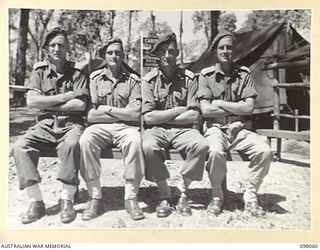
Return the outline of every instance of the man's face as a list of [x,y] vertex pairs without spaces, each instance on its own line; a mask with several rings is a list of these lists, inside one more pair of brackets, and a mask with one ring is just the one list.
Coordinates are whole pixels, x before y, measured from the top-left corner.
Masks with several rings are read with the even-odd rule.
[[62,35],[57,35],[50,40],[48,44],[48,50],[47,48],[48,56],[53,60],[58,61],[65,60],[66,58],[67,51],[68,47],[66,38]]
[[121,45],[118,43],[112,43],[107,47],[105,55],[105,58],[108,66],[119,67],[120,67],[122,63],[124,58],[124,54]]
[[176,58],[178,55],[179,51],[174,43],[168,43],[170,44],[165,44],[161,46],[160,46],[159,50],[157,54],[160,60],[160,66],[166,67],[171,66],[175,66],[176,64]]
[[234,44],[233,44],[234,42],[232,38],[230,37],[224,37],[218,42],[217,49],[217,57],[220,63],[221,62],[231,62],[232,60],[232,55]]

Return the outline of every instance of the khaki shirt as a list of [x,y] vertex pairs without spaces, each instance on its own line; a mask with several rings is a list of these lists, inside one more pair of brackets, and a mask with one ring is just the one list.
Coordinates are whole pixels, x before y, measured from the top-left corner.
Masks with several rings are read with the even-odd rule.
[[154,70],[146,74],[142,83],[142,94],[143,98],[142,107],[142,114],[155,110],[165,110],[173,108],[179,106],[186,106],[189,108],[199,109],[199,105],[196,94],[198,86],[195,75],[191,71],[187,70],[179,69],[173,81],[171,82],[168,81],[160,69],[154,69]]
[[[198,95],[199,99],[206,99],[210,101],[215,100],[223,100],[233,102],[237,102],[243,100],[247,98],[257,98],[257,93],[251,80],[251,73],[249,68],[242,66],[235,66],[231,76],[226,76],[221,69],[220,64],[215,65],[207,68],[204,68],[201,72],[199,78],[199,84]],[[228,119],[224,118],[209,118],[210,122],[226,123]],[[244,119],[243,118],[235,117],[235,119],[231,116],[228,122],[231,122]]]
[[90,86],[91,102],[96,109],[100,105],[106,105],[121,108],[125,108],[131,101],[136,100],[141,100],[141,89],[140,78],[136,75],[128,72],[122,69],[120,78],[114,83],[112,79],[110,70],[108,68],[104,68],[93,72],[90,76]]
[[[58,74],[54,69],[50,62],[46,61],[36,63],[33,67],[33,71],[31,72],[30,79],[26,86],[29,90],[33,90],[46,96],[50,96],[68,92],[69,91],[74,91],[78,94],[76,98],[78,98],[86,102],[89,97],[88,84],[88,80],[86,76],[78,69],[74,67],[74,63],[70,62],[66,62],[64,74]],[[81,111],[74,111],[70,113],[77,114],[82,115],[85,113]],[[70,112],[59,112],[62,113],[68,113]],[[52,113],[51,111],[48,112]]]

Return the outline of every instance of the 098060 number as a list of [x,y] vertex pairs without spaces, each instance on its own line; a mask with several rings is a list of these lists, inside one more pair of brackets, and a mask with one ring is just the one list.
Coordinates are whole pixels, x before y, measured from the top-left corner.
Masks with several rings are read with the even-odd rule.
[[318,244],[300,244],[300,246],[299,244],[300,248],[304,248],[308,249],[313,248],[311,249],[318,248]]

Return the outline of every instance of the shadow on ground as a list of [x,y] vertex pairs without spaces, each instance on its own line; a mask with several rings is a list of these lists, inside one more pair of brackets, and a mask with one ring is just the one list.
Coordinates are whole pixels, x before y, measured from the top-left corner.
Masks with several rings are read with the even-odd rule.
[[[106,211],[116,211],[124,209],[124,186],[118,186],[116,187],[102,187],[103,204]],[[284,214],[289,212],[276,203],[287,200],[284,196],[269,193],[267,194],[258,195],[259,203],[266,212],[270,212],[278,214]],[[210,200],[211,190],[204,188],[197,188],[195,189],[190,189],[188,193],[189,203],[192,209],[205,209]],[[142,209],[146,213],[155,213],[158,200],[158,192],[156,187],[141,187],[139,193],[138,200],[145,203],[147,206]],[[244,209],[244,204],[242,200],[242,193],[236,193],[228,190],[225,197],[224,209],[229,211],[242,210]],[[87,202],[89,198],[87,190],[82,189],[79,193],[77,203],[83,203]],[[47,208],[47,215],[57,215],[60,211],[60,205],[59,203],[51,207]],[[171,187],[172,193],[175,191],[176,187]],[[82,209],[76,212],[81,212],[84,210]]]

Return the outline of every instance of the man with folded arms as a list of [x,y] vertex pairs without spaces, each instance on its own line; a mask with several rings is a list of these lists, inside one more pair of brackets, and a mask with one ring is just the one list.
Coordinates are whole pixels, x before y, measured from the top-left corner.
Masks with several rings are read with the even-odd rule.
[[222,187],[222,183],[226,176],[226,151],[231,149],[239,151],[244,154],[248,155],[250,160],[243,198],[245,205],[245,210],[256,216],[262,215],[265,213],[258,204],[257,192],[264,178],[268,173],[273,157],[270,147],[256,134],[248,130],[243,127],[244,116],[251,114],[254,108],[254,99],[258,96],[251,78],[251,72],[247,67],[235,65],[232,60],[232,55],[235,44],[235,38],[233,34],[229,32],[221,32],[216,37],[212,43],[211,48],[216,54],[218,61],[216,65],[203,69],[199,77],[199,87],[198,96],[200,100],[201,111],[204,117],[207,128],[205,136],[210,146],[209,151],[209,157],[206,166],[212,186],[212,199],[207,208],[209,213],[216,215],[221,214],[224,198]]
[[80,139],[81,157],[81,165],[80,172],[83,178],[86,182],[90,198],[88,206],[82,213],[82,220],[90,220],[95,218],[104,213],[100,180],[101,170],[100,157],[102,148],[117,146],[122,151],[125,168],[124,172],[125,186],[125,208],[133,220],[139,220],[144,218],[144,214],[138,203],[137,196],[141,180],[144,174],[144,162],[140,130],[141,91],[140,78],[135,74],[129,73],[123,66],[124,54],[122,40],[113,37],[108,39],[104,45],[99,49],[100,57],[105,58],[106,62],[106,67],[93,72],[90,76],[90,90],[92,106],[88,114],[88,121],[91,125],[84,132]]
[[72,221],[76,218],[76,212],[73,208],[74,196],[79,183],[78,174],[80,156],[79,139],[84,128],[83,123],[83,117],[88,97],[87,80],[86,76],[74,67],[74,63],[67,61],[66,57],[68,45],[67,33],[58,26],[48,32],[45,37],[43,47],[46,51],[47,56],[46,60],[35,64],[28,83],[27,102],[28,107],[41,109],[46,112],[38,117],[38,123],[29,129],[15,144],[13,148],[13,152],[19,180],[19,186],[21,190],[25,189],[28,197],[31,203],[29,208],[22,218],[22,223],[26,224],[36,221],[45,215],[45,207],[39,185],[41,179],[37,168],[40,151],[51,148],[56,148],[58,156],[61,160],[60,168],[57,175],[57,179],[62,182],[61,201],[61,212],[60,216],[63,223],[68,223]]
[[[200,134],[198,130],[192,128],[194,124],[199,122],[199,105],[196,98],[197,86],[196,76],[190,71],[179,68],[176,63],[177,57],[179,53],[177,46],[176,35],[172,33],[160,39],[154,46],[151,52],[156,54],[159,58],[159,67],[145,75],[145,78],[142,84],[142,92],[143,102],[142,111],[147,129],[143,135],[143,147],[145,155],[146,167],[146,179],[157,183],[159,192],[160,199],[156,211],[158,217],[166,217],[170,215],[172,210],[172,203],[176,203],[176,208],[178,213],[184,216],[189,216],[193,214],[188,203],[186,192],[191,182],[195,180],[199,181],[202,179],[207,147],[204,137]],[[172,197],[170,188],[167,183],[169,176],[169,172],[164,163],[165,159],[165,151],[172,147],[179,151],[185,160],[181,170],[181,180],[177,187],[177,193]]]

